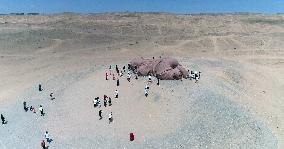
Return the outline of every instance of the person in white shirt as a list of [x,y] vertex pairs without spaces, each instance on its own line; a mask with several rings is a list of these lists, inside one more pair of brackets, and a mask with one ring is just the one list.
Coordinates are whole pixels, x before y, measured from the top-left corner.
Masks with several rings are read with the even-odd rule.
[[148,82],[151,83],[152,81],[152,79],[150,75],[148,77]]
[[144,92],[146,97],[148,96],[148,90],[145,88]]
[[118,90],[115,90],[115,98],[118,98]]
[[43,108],[42,105],[40,105],[39,110],[41,114],[41,116],[44,116]]
[[130,72],[127,76],[127,80],[130,82],[131,75]]
[[109,125],[111,123],[113,119],[112,116],[112,111],[109,115]]
[[47,130],[45,133],[45,137],[48,143],[52,142],[51,141],[49,137],[49,134]]

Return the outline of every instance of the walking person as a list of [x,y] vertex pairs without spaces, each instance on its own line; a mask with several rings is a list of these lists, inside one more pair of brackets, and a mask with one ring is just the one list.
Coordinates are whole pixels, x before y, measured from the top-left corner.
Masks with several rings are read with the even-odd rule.
[[120,83],[119,82],[119,78],[117,78],[117,85],[118,87]]
[[108,106],[107,105],[107,99],[105,97],[104,102],[104,107]]
[[110,96],[108,102],[110,107],[112,105],[111,98]]
[[105,79],[108,80],[108,73],[106,71],[105,75]]
[[99,115],[100,119],[99,119],[100,121],[103,117],[102,116],[102,110],[99,110]]
[[28,110],[27,105],[26,107],[26,102],[24,100],[23,104],[25,112],[29,111]]
[[52,101],[53,100],[56,98],[53,97],[53,93],[50,93],[50,97]]
[[48,131],[46,131],[45,134],[46,141],[49,143],[52,141],[50,140]]
[[144,93],[147,98],[148,95],[148,91],[145,87]]
[[131,75],[132,74],[128,73],[127,78],[128,82],[130,82]]
[[160,85],[159,80],[161,79],[157,78],[157,85],[159,86]]
[[119,70],[117,65],[116,64],[116,69],[117,75],[119,72]]
[[113,80],[115,80],[115,76],[113,72]]
[[41,114],[41,116],[44,116],[43,108],[42,105],[40,105],[39,110]]
[[42,87],[40,83],[39,86],[39,91],[42,91]]
[[115,90],[115,98],[118,98],[118,90]]
[[1,116],[2,124],[6,124],[5,118],[2,113]]
[[43,140],[42,139],[41,145],[42,149],[46,149],[45,141]]
[[111,123],[113,119],[112,116],[112,111],[109,115],[109,125]]
[[111,71],[112,69],[110,64],[109,68],[109,72],[111,76]]

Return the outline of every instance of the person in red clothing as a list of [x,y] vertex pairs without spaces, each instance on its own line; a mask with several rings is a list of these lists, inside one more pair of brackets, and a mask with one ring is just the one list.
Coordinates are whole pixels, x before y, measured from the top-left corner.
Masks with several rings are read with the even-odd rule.
[[42,140],[41,145],[42,148],[45,149],[46,149],[45,142],[46,141]]

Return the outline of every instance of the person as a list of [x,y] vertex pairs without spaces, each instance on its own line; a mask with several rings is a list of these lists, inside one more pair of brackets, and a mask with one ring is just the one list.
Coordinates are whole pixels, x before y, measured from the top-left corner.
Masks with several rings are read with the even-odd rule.
[[112,116],[112,111],[109,115],[109,125],[111,123],[113,119]]
[[138,79],[138,75],[136,73],[135,77],[136,81]]
[[123,75],[122,71],[120,71],[119,74],[120,77],[124,76]]
[[26,102],[24,100],[23,104],[25,112],[29,111],[28,110],[27,105],[26,107]]
[[39,86],[39,91],[42,91],[42,87],[40,83]]
[[50,140],[48,131],[46,131],[45,134],[46,141],[49,143],[52,142]]
[[120,83],[119,82],[119,78],[117,78],[117,85],[118,87]]
[[45,142],[46,141],[42,140],[41,145],[42,148],[45,149],[46,149]]
[[149,90],[149,88],[148,84],[146,84],[145,89],[145,90]]
[[107,104],[107,99],[105,97],[104,101],[104,105],[106,108]]
[[118,98],[118,90],[115,90],[115,98]]
[[113,72],[113,80],[115,80],[115,76]]
[[2,113],[1,116],[2,124],[6,124],[5,118]]
[[125,66],[123,66],[123,72],[127,71],[126,70]]
[[52,100],[56,99],[53,97],[53,93],[50,93],[51,100]]
[[102,116],[102,110],[99,110],[99,115],[100,119],[99,119],[100,121],[103,117]]
[[159,86],[160,85],[159,80],[161,79],[157,78],[157,85]]
[[108,73],[106,71],[105,75],[105,79],[108,80]]
[[109,102],[109,106],[113,105],[112,104],[111,101],[111,97],[109,97],[108,104]]
[[127,78],[128,82],[130,82],[131,75],[132,74],[128,73]]
[[131,68],[131,65],[129,63],[128,65],[128,70],[132,69]]
[[93,101],[94,108],[98,107],[97,106],[97,102],[98,102],[96,97]]
[[36,113],[36,111],[34,107],[32,106],[30,106],[30,111],[33,111],[31,112]]
[[109,72],[111,76],[111,64],[109,67]]
[[151,83],[152,81],[152,79],[150,75],[148,77],[148,82]]
[[100,109],[101,107],[101,105],[99,100],[97,104]]
[[41,114],[41,116],[44,116],[43,108],[42,105],[40,105],[39,110]]
[[119,72],[119,70],[117,65],[116,64],[116,69],[117,75]]
[[148,95],[148,90],[146,88],[144,91],[146,98]]

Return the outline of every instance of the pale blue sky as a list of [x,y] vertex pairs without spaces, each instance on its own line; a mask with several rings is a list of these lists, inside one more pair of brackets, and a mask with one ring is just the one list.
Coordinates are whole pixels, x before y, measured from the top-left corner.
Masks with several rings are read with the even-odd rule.
[[95,12],[93,13],[108,12],[123,12],[127,11],[134,12],[162,12],[185,13],[204,13],[215,12],[213,13],[222,12],[250,12],[273,13],[284,13],[284,0],[0,0],[0,13],[23,12],[55,13],[62,12],[71,12],[88,13]]

